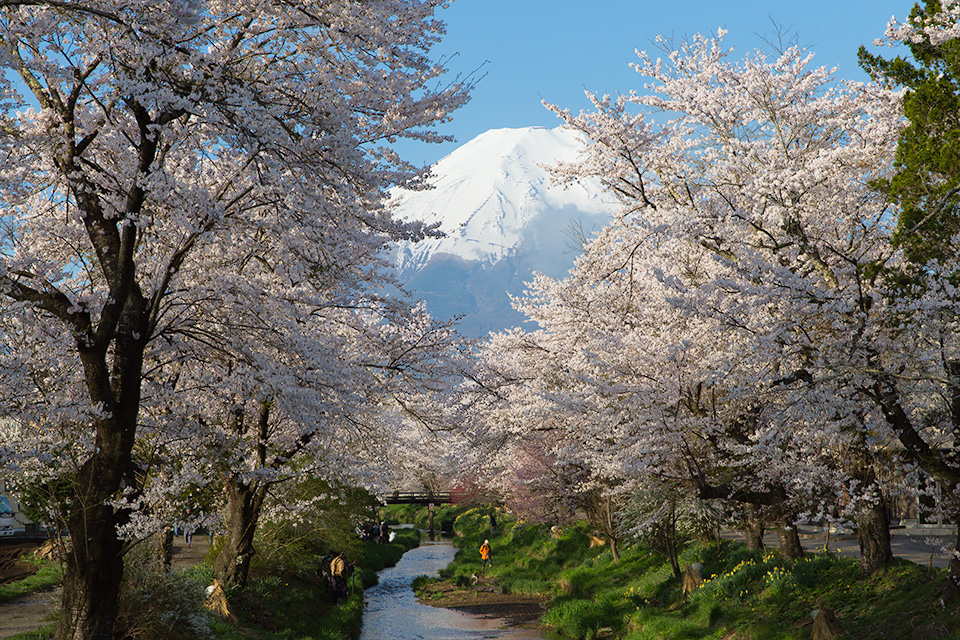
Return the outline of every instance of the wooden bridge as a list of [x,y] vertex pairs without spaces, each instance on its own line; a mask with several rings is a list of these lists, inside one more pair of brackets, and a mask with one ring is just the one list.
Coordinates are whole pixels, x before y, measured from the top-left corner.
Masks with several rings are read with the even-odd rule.
[[386,504],[434,504],[449,503],[453,502],[450,492],[398,492],[389,493],[384,497]]

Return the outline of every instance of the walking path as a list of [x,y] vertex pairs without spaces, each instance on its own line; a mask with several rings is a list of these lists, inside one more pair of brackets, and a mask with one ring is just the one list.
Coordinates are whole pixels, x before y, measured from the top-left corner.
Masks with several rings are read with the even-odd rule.
[[[932,546],[926,543],[929,534],[920,530],[899,530],[892,530],[891,545],[894,555],[911,561],[922,566],[945,567],[949,564],[949,555],[941,549],[951,543],[951,536],[938,536],[932,537],[938,541]],[[841,534],[831,534],[830,539],[829,550],[846,557],[860,558],[860,551],[857,535]],[[805,551],[813,551],[823,548],[826,543],[826,535],[822,532],[807,531],[799,534]],[[779,540],[775,532],[767,532],[764,536],[764,545],[769,548],[779,548]],[[720,536],[727,539],[744,541],[744,534],[738,531],[724,531]]]

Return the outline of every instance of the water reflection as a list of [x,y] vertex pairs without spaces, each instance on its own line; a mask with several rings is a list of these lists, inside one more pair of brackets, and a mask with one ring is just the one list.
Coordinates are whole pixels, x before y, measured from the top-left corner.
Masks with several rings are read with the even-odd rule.
[[367,590],[365,594],[366,602],[361,640],[477,640],[481,639],[536,640],[548,638],[537,630],[504,630],[499,628],[503,621],[474,616],[452,610],[422,605],[416,599],[410,585],[414,578],[421,575],[434,576],[454,559],[455,551],[449,541],[441,539],[433,542],[424,540],[418,548],[408,551],[396,566],[379,572],[379,584]]

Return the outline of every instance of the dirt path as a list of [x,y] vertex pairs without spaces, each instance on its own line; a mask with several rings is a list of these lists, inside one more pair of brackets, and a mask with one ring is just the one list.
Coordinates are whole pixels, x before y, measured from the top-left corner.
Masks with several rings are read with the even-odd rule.
[[[23,595],[0,605],[0,638],[5,638],[16,634],[34,630],[48,623],[59,594],[56,590]],[[32,541],[5,539],[0,544],[0,583],[12,582],[29,576],[36,572],[36,566],[23,560],[22,556],[36,551],[41,545],[41,541]]]
[[53,614],[59,599],[59,591],[48,591],[24,595],[13,600],[0,604],[0,638],[4,638],[21,633],[35,630],[54,621]]

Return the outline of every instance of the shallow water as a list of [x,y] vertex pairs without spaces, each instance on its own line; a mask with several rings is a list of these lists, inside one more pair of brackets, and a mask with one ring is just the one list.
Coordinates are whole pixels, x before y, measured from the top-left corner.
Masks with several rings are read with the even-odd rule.
[[421,575],[434,576],[454,559],[455,550],[448,540],[429,541],[423,540],[420,547],[407,551],[397,565],[379,572],[379,584],[366,590],[364,620],[360,640],[477,640],[482,639],[537,640],[549,637],[536,630],[524,629],[520,630],[500,629],[504,621],[479,617],[452,610],[428,606],[418,602],[410,586],[413,579]]

